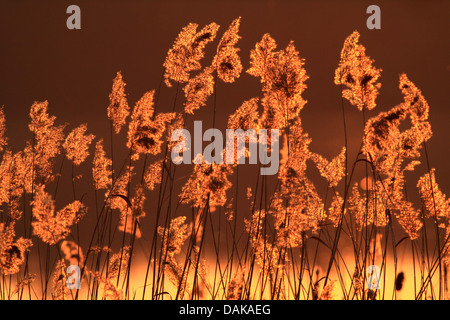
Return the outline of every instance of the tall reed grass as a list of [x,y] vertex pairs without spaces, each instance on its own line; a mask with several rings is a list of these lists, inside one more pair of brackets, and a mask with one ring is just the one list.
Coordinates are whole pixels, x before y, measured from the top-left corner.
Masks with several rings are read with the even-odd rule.
[[[187,127],[200,108],[209,108],[213,127],[216,123],[217,83],[233,84],[243,71],[238,49],[240,17],[232,22],[219,39],[210,64],[202,64],[206,48],[217,39],[220,27],[213,22],[201,29],[193,22],[182,29],[166,57],[159,87],[145,93],[130,109],[124,78],[119,71],[114,80],[107,108],[110,136],[100,137],[89,134],[88,124],[82,124],[68,132],[67,125],[57,125],[55,117],[50,115],[48,101],[36,102],[31,106],[29,128],[31,134],[22,151],[12,153],[5,130],[7,108],[0,109],[0,206],[0,299],[7,299],[284,299],[446,299],[448,295],[447,279],[450,202],[439,188],[437,174],[428,160],[426,144],[432,135],[428,104],[418,87],[403,73],[398,85],[405,99],[387,111],[368,118],[369,111],[374,109],[381,85],[378,81],[382,71],[366,53],[356,30],[345,40],[333,82],[341,88],[342,97],[336,97],[336,108],[341,108],[344,139],[340,152],[331,160],[310,150],[311,138],[302,126],[301,112],[307,103],[303,96],[308,78],[304,62],[292,41],[283,49],[277,49],[276,41],[266,33],[251,51],[248,74],[259,79],[262,95],[245,100],[229,117],[227,129],[278,129],[281,133],[280,169],[276,177],[259,175],[261,164],[242,167],[235,164],[195,163],[189,176],[180,173],[181,169],[172,162],[171,153],[176,143],[170,140],[173,130]],[[360,112],[365,130],[355,159],[349,158],[347,112]],[[416,184],[421,203],[410,202],[406,193],[407,172],[423,170]],[[171,112],[160,112],[159,97],[164,85],[171,91],[173,104]],[[74,278],[67,272],[70,264],[81,269],[81,288],[69,289],[67,282]],[[327,187],[322,191],[306,171],[312,167],[320,174]],[[399,267],[399,252],[407,252],[408,266]],[[69,182],[70,197],[61,193],[62,184]]]

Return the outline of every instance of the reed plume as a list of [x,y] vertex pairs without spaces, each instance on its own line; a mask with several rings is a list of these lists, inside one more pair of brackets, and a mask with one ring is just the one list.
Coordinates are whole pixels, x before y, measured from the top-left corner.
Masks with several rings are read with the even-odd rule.
[[139,159],[139,154],[151,154],[155,155],[161,152],[162,138],[166,128],[166,124],[172,121],[175,117],[175,113],[159,113],[154,117],[153,99],[154,91],[150,91],[145,93],[141,99],[136,104],[131,115],[131,120],[129,124],[127,147],[136,153],[131,157],[135,160]]
[[4,150],[4,148],[7,144],[6,129],[6,119],[4,111],[4,107],[1,107],[0,110],[0,152]]
[[112,184],[112,176],[111,178],[112,171],[112,163],[111,159],[107,158],[104,149],[103,143],[103,139],[100,139],[96,144],[96,149],[93,161],[93,166],[92,168],[94,183],[96,189],[108,189]]
[[48,108],[48,101],[42,102],[35,102],[31,107],[29,115],[30,115],[31,121],[29,125],[29,129],[34,135],[34,141],[32,146],[34,157],[34,164],[38,167],[39,173],[44,183],[48,183],[54,180],[54,176],[52,172],[55,158],[60,154],[60,148],[64,138],[63,130],[65,126],[54,126],[55,116],[49,116],[47,112]]
[[73,164],[77,166],[84,162],[89,155],[88,151],[90,143],[94,140],[95,136],[94,134],[85,135],[87,128],[87,124],[83,124],[78,127],[72,130],[67,136],[63,144],[63,148],[65,149],[66,153],[66,157],[73,162]]
[[170,87],[171,83],[170,80],[182,83],[188,81],[190,77],[190,72],[201,69],[201,65],[199,61],[204,57],[204,49],[207,44],[215,39],[219,27],[216,23],[212,23],[197,32],[198,24],[190,23],[180,32],[172,47],[168,52],[164,64],[165,72],[164,76],[166,85]]
[[379,92],[381,84],[376,82],[380,76],[382,69],[378,69],[372,65],[374,61],[365,53],[365,47],[358,42],[360,36],[359,32],[355,31],[345,40],[341,55],[339,66],[335,71],[334,83],[338,85],[344,85],[349,89],[344,89],[342,93],[343,97],[347,99],[351,104],[355,106],[361,111],[365,108],[369,110],[373,109],[376,105],[375,100]]
[[118,71],[116,77],[113,82],[112,91],[109,96],[110,102],[107,111],[108,119],[110,119],[114,128],[115,133],[118,134],[125,123],[127,118],[129,114],[129,109],[128,102],[126,97],[125,88],[126,84],[123,80],[122,73]]
[[36,188],[36,192],[35,197],[32,202],[33,209],[32,211],[34,219],[32,223],[33,233],[39,237],[43,241],[51,245],[55,244],[59,241],[64,239],[71,232],[70,227],[79,221],[87,213],[87,209],[78,199],[55,213],[55,205],[51,195],[46,192],[44,185],[38,185]]

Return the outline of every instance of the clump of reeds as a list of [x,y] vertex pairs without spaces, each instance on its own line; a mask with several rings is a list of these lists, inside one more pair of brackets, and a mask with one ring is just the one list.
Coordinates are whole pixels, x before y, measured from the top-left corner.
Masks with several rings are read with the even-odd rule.
[[[31,134],[22,151],[12,152],[7,140],[5,108],[0,109],[0,202],[2,206],[0,228],[0,298],[5,299],[294,299],[395,299],[406,281],[413,281],[413,298],[445,298],[447,293],[446,271],[449,261],[450,201],[437,184],[436,172],[428,161],[426,143],[432,136],[428,104],[418,87],[403,73],[398,82],[404,101],[369,118],[369,111],[375,109],[382,71],[367,54],[356,30],[345,41],[333,79],[342,91],[341,105],[346,138],[345,99],[363,114],[364,128],[361,147],[352,163],[346,139],[332,160],[310,150],[312,139],[302,126],[301,112],[308,102],[303,97],[308,77],[304,60],[292,41],[280,50],[271,35],[265,33],[250,53],[250,67],[246,72],[260,81],[261,95],[247,99],[229,115],[227,129],[279,129],[284,144],[275,186],[271,186],[267,177],[259,175],[259,166],[255,166],[256,180],[243,187],[238,164],[207,163],[196,157],[191,175],[180,177],[169,156],[175,144],[170,140],[173,130],[187,127],[187,119],[199,109],[212,105],[212,119],[215,124],[217,82],[236,83],[243,70],[238,45],[241,17],[231,23],[218,42],[211,63],[202,64],[208,45],[215,41],[221,27],[214,22],[199,30],[197,24],[190,23],[178,35],[164,62],[162,80],[169,89],[176,83],[172,112],[162,112],[157,109],[160,89],[148,91],[130,108],[122,72],[118,72],[113,82],[107,110],[111,134],[102,138],[87,133],[87,124],[82,124],[65,134],[66,125],[55,125],[56,117],[49,115],[48,102],[35,102],[31,107],[29,129]],[[426,160],[426,171],[416,184],[422,202],[414,205],[406,195],[406,173],[421,168],[422,154]],[[57,204],[64,159],[72,162],[71,185],[73,200],[64,206]],[[412,274],[397,273],[398,249],[410,243]],[[69,289],[67,285],[72,275],[66,272],[69,265],[79,267],[83,289]],[[75,175],[75,169],[92,172],[93,188],[76,192],[76,184],[88,175]],[[144,265],[139,276],[135,272],[136,246],[146,240]],[[327,185],[325,194],[308,175],[309,166],[315,167]],[[248,210],[244,213],[238,203],[238,195],[247,189]],[[31,272],[30,250],[37,250],[38,269]],[[83,222],[88,214],[95,215],[95,223],[83,233]],[[114,152],[121,134],[127,137],[120,153]],[[429,251],[430,227],[435,230],[433,252]],[[361,167],[365,172],[363,182],[356,181],[356,170]],[[341,243],[349,242],[353,252],[343,254]],[[154,220],[153,233],[144,233],[144,226]],[[183,107],[178,109],[180,85],[184,94]],[[185,178],[177,196],[175,182]],[[95,197],[95,206],[89,206],[84,198]],[[24,226],[22,236],[17,237],[19,222]],[[260,142],[270,150],[270,139]],[[248,158],[251,151],[246,147],[243,157]],[[192,215],[179,213],[188,207]],[[238,234],[238,221],[244,230]],[[215,254],[205,252],[207,245]],[[393,228],[396,222],[403,229]],[[133,280],[140,276],[141,284]]]

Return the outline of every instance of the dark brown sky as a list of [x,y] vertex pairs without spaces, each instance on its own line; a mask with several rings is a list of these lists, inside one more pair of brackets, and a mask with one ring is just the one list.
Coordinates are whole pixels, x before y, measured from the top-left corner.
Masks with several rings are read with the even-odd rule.
[[[333,79],[344,39],[355,29],[361,33],[360,41],[367,48],[367,53],[383,71],[381,76],[382,88],[377,101],[379,106],[368,115],[375,115],[401,102],[402,97],[398,87],[398,75],[404,72],[420,88],[431,106],[430,119],[434,134],[428,145],[431,166],[437,167],[437,178],[446,193],[450,194],[448,155],[450,146],[450,18],[450,1],[231,1],[108,1],[104,0],[74,1],[30,1],[2,0],[0,4],[0,104],[5,106],[8,134],[13,150],[23,149],[25,139],[32,137],[27,129],[29,108],[34,101],[49,100],[51,113],[57,116],[59,123],[70,122],[71,128],[88,121],[88,129],[99,137],[108,135],[106,109],[113,79],[117,71],[122,70],[131,107],[146,91],[157,88],[160,80],[164,58],[181,28],[193,21],[202,26],[213,21],[221,25],[219,36],[234,18],[242,17],[240,33],[242,37],[238,45],[245,70],[249,67],[249,51],[264,33],[270,33],[282,49],[293,39],[301,57],[306,59],[306,68],[310,78],[307,82],[308,88],[304,95],[308,102],[302,113],[304,127],[313,139],[311,149],[328,157],[337,155],[344,143],[340,104],[340,92]],[[234,85],[219,83],[217,93],[217,127],[224,129],[225,120],[243,101],[260,94],[259,80],[244,73]],[[346,109],[350,142],[350,152],[354,155],[361,141],[362,114],[347,104]],[[67,30],[66,25],[66,7],[75,3],[81,7],[82,30]],[[366,9],[371,3],[381,6],[381,30],[367,30],[366,25]],[[159,110],[170,110],[175,90],[162,87]],[[196,119],[211,119],[211,105],[195,115]],[[203,61],[209,64],[210,54]]]
[[[367,47],[367,52],[383,70],[381,80],[383,88],[377,101],[381,110],[399,103],[401,96],[397,87],[398,74],[404,72],[420,87],[431,106],[431,122],[436,134],[431,143],[435,152],[441,155],[448,149],[447,137],[450,132],[447,125],[450,98],[447,92],[450,87],[450,36],[449,1],[251,1],[41,1],[21,1],[5,0],[0,2],[0,78],[0,104],[6,107],[9,134],[14,136],[24,131],[28,108],[34,100],[49,100],[51,111],[63,121],[68,121],[74,125],[85,121],[102,126],[112,80],[118,70],[122,70],[126,82],[131,106],[147,90],[157,88],[165,55],[181,28],[191,21],[202,25],[214,21],[221,25],[222,32],[235,17],[242,16],[241,33],[243,38],[239,43],[244,67],[248,69],[249,51],[265,32],[270,33],[282,48],[292,39],[306,61],[306,67],[310,78],[305,96],[309,101],[303,112],[305,126],[316,141],[314,147],[328,149],[324,144],[333,144],[329,137],[341,138],[339,99],[339,90],[333,83],[333,75],[344,39],[355,29],[361,32],[361,42]],[[229,115],[243,100],[259,94],[258,80],[244,74],[235,85],[220,85],[218,93],[227,99],[219,99],[220,115]],[[66,27],[66,7],[71,4],[79,4],[82,14],[82,30],[69,31]],[[382,9],[382,30],[368,30],[365,25],[368,16],[365,12],[367,6],[376,2]],[[162,101],[169,105],[174,90],[162,90]],[[350,108],[347,115],[358,118],[359,113]],[[444,165],[440,169],[448,172]]]

